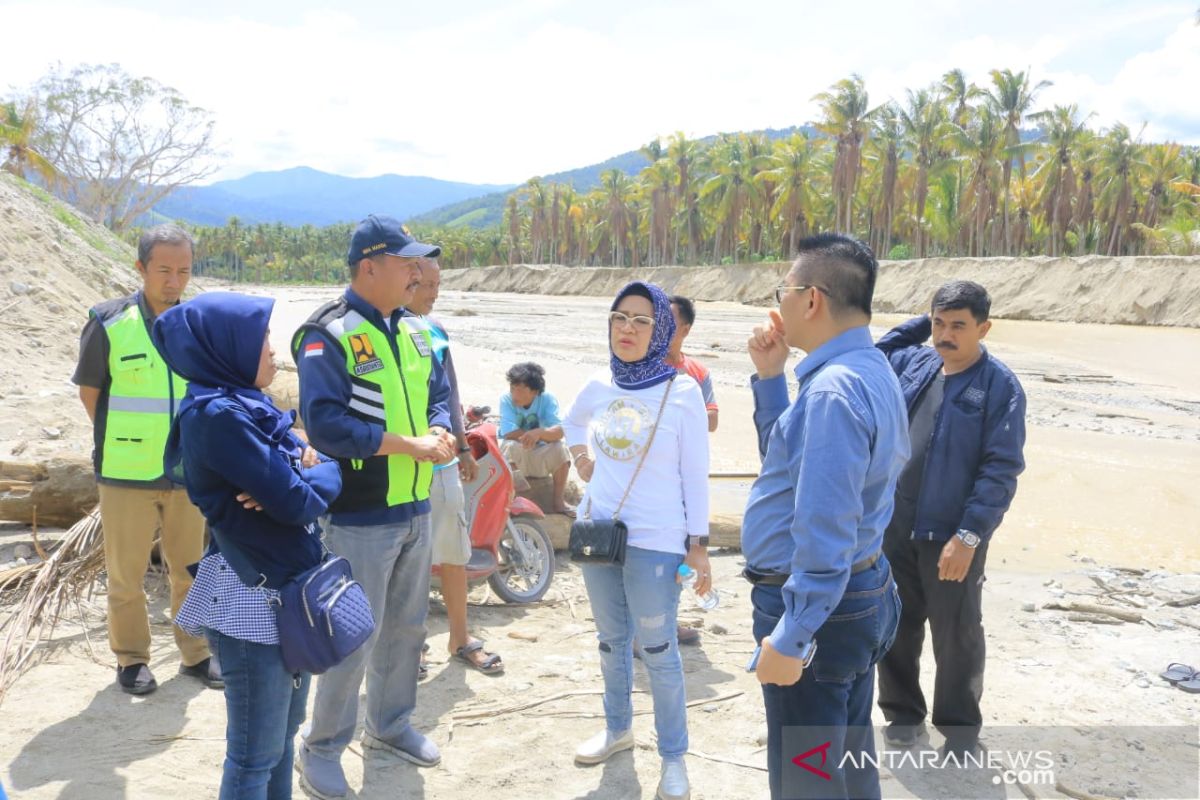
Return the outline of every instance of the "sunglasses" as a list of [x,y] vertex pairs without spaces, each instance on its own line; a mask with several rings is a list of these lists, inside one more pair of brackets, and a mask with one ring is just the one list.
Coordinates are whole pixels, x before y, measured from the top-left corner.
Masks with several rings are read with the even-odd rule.
[[641,315],[630,316],[618,311],[614,311],[609,314],[610,327],[614,327],[621,328],[627,325],[632,325],[636,330],[643,331],[648,330],[654,326],[655,322],[652,317]]
[[780,286],[775,289],[774,294],[777,304],[781,304],[786,293],[793,292],[803,292],[813,288],[830,297],[829,291],[823,287],[816,285],[800,285],[798,286]]

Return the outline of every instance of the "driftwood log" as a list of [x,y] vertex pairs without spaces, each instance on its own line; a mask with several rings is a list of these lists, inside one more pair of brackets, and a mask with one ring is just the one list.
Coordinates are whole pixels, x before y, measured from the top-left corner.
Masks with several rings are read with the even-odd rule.
[[40,463],[0,461],[0,519],[29,523],[33,522],[35,506],[38,523],[66,527],[73,525],[86,515],[99,501],[91,460],[81,458],[56,458]]

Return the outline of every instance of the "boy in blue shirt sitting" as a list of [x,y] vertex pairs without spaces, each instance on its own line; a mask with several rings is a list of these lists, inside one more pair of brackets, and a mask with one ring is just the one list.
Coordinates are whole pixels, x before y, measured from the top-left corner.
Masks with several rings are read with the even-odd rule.
[[545,369],[535,362],[522,362],[511,367],[506,374],[511,392],[501,397],[499,434],[501,450],[506,459],[527,478],[553,477],[553,512],[575,517],[575,510],[566,503],[564,496],[571,460],[565,443],[557,399],[545,391]]

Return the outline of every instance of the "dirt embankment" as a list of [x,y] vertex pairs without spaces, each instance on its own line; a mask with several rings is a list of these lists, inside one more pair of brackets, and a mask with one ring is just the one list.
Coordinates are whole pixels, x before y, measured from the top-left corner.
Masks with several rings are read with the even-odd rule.
[[[953,279],[971,279],[988,287],[993,299],[993,315],[999,318],[1069,322],[1200,327],[1200,257],[1110,257],[1091,256],[1079,258],[937,258],[882,263],[875,298],[875,309],[882,313],[914,313],[925,309],[936,286]],[[706,267],[604,268],[572,268],[522,265],[445,271],[443,285],[457,290],[572,295],[611,295],[633,278],[652,281],[671,291],[700,300],[766,304],[788,268],[787,262]]]

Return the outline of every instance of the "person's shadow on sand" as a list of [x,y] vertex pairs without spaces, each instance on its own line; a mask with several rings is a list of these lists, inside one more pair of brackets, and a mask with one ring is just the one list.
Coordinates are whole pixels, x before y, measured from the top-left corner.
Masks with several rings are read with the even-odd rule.
[[[32,790],[46,785],[67,782],[57,796],[63,800],[93,800],[97,798],[138,796],[137,787],[130,787],[119,772],[137,761],[157,757],[169,749],[187,722],[186,707],[191,699],[207,689],[196,680],[176,679],[164,682],[156,692],[143,698],[136,698],[121,691],[114,682],[96,694],[87,707],[77,714],[45,729],[27,743],[9,767],[10,793]],[[151,713],[150,705],[160,706],[158,713]]]

